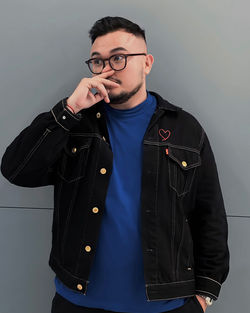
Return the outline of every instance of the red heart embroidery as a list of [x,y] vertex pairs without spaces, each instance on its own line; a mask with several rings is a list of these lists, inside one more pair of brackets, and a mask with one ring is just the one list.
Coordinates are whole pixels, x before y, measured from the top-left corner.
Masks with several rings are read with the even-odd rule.
[[159,134],[162,138],[162,142],[163,141],[167,140],[170,136],[171,133],[170,130],[159,129],[161,130],[159,130]]

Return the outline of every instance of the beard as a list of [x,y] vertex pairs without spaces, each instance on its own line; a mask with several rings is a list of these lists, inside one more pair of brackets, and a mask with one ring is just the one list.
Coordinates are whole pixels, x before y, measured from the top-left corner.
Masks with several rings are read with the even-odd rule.
[[126,102],[140,90],[143,84],[143,82],[140,82],[133,90],[129,92],[123,91],[120,94],[116,95],[112,95],[110,92],[109,97],[110,101],[109,104],[121,104]]

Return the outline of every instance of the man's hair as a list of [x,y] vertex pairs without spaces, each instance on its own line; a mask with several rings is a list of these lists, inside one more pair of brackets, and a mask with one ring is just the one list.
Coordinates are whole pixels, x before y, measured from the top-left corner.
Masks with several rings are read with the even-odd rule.
[[116,16],[115,17],[107,16],[105,17],[100,19],[96,21],[92,28],[90,29],[89,34],[92,43],[92,45],[95,40],[98,37],[106,34],[112,32],[119,30],[123,30],[129,33],[133,34],[137,37],[142,37],[145,41],[146,43],[145,30],[143,29],[138,25],[125,18]]

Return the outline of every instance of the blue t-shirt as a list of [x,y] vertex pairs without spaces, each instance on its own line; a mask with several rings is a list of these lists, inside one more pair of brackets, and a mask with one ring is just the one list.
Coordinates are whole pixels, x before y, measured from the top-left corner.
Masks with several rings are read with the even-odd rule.
[[147,99],[133,108],[124,110],[112,108],[109,104],[104,103],[107,117],[107,124],[113,156],[113,168],[108,188],[102,222],[94,260],[92,264],[86,296],[68,288],[55,276],[56,291],[65,298],[75,304],[93,308],[99,308],[118,312],[145,313],[157,313],[174,309],[183,305],[188,298],[182,298],[171,300],[147,301],[145,290],[141,236],[141,205],[140,201],[143,145],[143,139],[144,135],[156,106],[156,98],[147,91]]

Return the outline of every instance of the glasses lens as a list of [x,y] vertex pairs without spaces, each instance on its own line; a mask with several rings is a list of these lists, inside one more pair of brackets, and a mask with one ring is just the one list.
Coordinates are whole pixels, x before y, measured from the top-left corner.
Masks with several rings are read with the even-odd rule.
[[91,72],[96,73],[96,74],[101,73],[101,72],[103,68],[103,64],[102,59],[99,59],[98,58],[91,60],[89,63],[89,67],[91,71]]
[[125,66],[125,56],[123,55],[115,55],[111,57],[110,61],[111,65],[114,70],[120,70],[124,68]]

